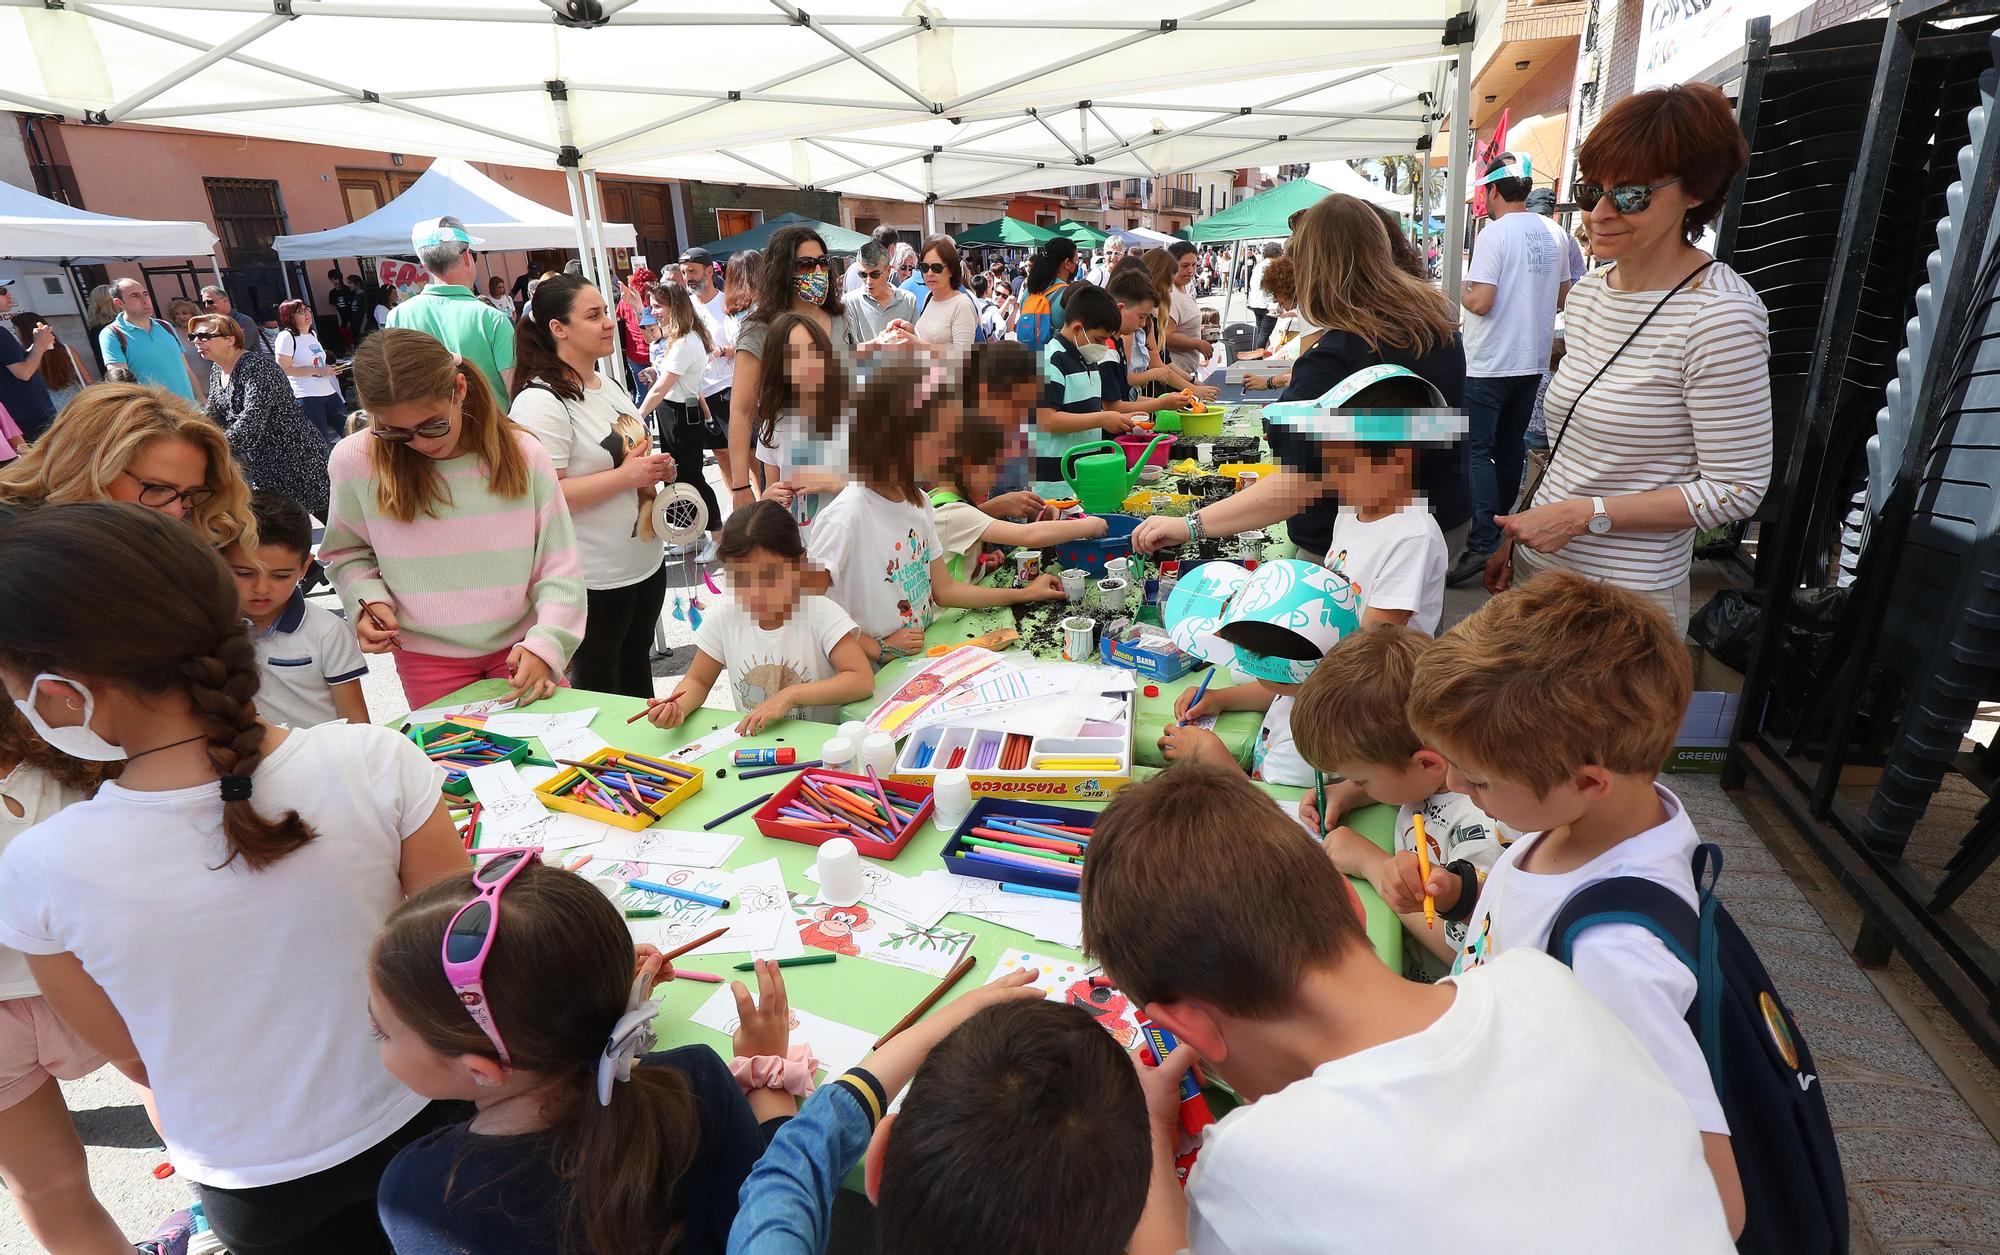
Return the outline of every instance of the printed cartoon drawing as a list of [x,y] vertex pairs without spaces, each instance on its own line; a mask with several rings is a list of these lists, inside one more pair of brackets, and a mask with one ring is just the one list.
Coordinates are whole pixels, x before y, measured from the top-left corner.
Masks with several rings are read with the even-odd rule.
[[737,695],[744,709],[754,708],[768,698],[786,688],[810,682],[810,678],[781,657],[748,666],[736,679],[735,686]]
[[950,951],[962,949],[974,939],[975,934],[945,927],[941,925],[927,928],[905,923],[881,939],[879,943],[883,949],[898,950],[905,948],[924,951],[939,950]]
[[854,935],[873,927],[875,922],[865,906],[849,906],[823,906],[813,910],[808,918],[798,921],[801,939],[806,945],[857,958],[861,952]]
[[1126,996],[1114,988],[1096,985],[1087,979],[1070,984],[1063,1000],[1085,1010],[1128,1051],[1138,1039],[1140,1033],[1133,1021],[1133,1011]]
[[[613,425],[611,431],[599,444],[610,457],[614,470],[631,456],[651,453],[651,441],[638,417],[622,413]],[[653,506],[658,494],[655,486],[649,485],[636,490],[638,510],[631,535],[646,540],[658,539]]]
[[784,909],[789,905],[787,895],[782,888],[763,883],[750,882],[739,884],[736,899],[742,912],[748,914],[762,913]]
[[1479,935],[1468,942],[1461,952],[1454,968],[1454,972],[1461,972],[1480,966],[1491,957],[1491,917],[1490,912],[1483,921]]

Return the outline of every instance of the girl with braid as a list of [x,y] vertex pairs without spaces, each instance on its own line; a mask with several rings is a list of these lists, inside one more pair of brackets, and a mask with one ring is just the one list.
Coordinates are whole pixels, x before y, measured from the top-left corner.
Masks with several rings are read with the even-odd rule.
[[193,528],[135,505],[83,503],[23,512],[0,523],[0,682],[38,739],[73,759],[122,764],[117,779],[16,836],[0,855],[0,944],[23,953],[43,1000],[81,1040],[151,1092],[171,1159],[196,1190],[214,1232],[235,1255],[389,1252],[374,1206],[386,1163],[411,1139],[463,1115],[408,1091],[384,1070],[368,1036],[366,956],[370,941],[405,897],[467,866],[440,799],[441,772],[392,729],[341,723],[288,731],[262,723],[254,707],[260,672],[228,568]]

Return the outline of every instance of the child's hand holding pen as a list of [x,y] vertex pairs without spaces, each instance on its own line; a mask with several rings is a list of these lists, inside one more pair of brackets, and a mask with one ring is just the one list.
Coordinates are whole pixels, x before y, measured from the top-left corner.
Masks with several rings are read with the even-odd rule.
[[355,626],[360,649],[368,653],[387,653],[399,644],[399,623],[392,607],[386,602],[364,603],[360,605],[360,617]]
[[655,726],[665,729],[677,728],[685,719],[687,712],[681,708],[682,693],[678,691],[666,698],[649,699],[644,710],[627,721],[634,722],[642,715]]

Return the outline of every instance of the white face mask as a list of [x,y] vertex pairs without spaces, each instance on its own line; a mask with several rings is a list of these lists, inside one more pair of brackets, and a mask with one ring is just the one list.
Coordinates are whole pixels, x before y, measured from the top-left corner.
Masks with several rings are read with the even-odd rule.
[[[36,675],[26,699],[15,699],[14,703],[37,735],[54,749],[76,759],[94,762],[120,761],[128,757],[123,749],[106,741],[89,726],[94,710],[94,699],[87,687],[73,680],[51,673]],[[83,720],[79,725],[70,727],[51,727],[34,708],[35,697],[44,679],[68,686],[82,697]]]
[[1079,354],[1087,363],[1095,365],[1101,363],[1109,358],[1111,351],[1108,346],[1095,344],[1079,346]]

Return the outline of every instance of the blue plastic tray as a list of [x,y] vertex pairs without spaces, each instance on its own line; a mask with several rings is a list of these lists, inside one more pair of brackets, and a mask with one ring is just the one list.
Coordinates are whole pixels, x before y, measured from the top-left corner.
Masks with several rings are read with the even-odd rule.
[[1064,542],[1053,549],[1063,568],[1081,568],[1094,577],[1102,578],[1106,573],[1105,565],[1110,559],[1129,556],[1132,552],[1131,536],[1141,521],[1138,516],[1122,514],[1102,514],[1108,526],[1107,535],[1095,539]]

